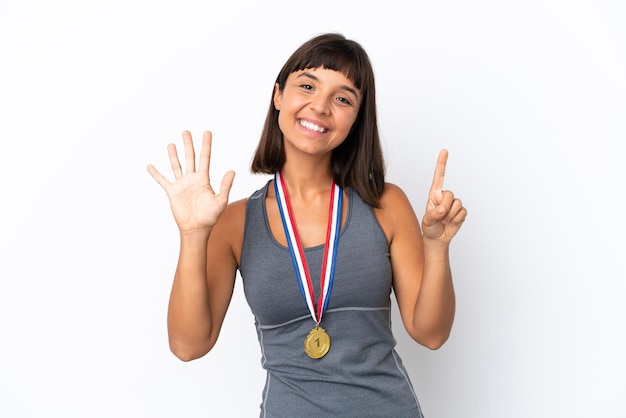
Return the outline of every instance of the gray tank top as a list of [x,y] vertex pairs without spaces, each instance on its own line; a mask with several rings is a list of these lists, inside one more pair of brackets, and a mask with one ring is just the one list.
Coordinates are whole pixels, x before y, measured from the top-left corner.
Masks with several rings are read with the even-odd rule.
[[[327,309],[320,324],[331,337],[331,349],[321,359],[311,359],[304,351],[304,339],[315,325],[299,287],[288,247],[281,245],[270,232],[265,205],[268,184],[248,198],[240,269],[245,296],[255,318],[255,323],[262,354],[261,363],[267,374],[260,407],[260,417],[391,417],[395,418],[422,417],[420,406],[407,373],[395,348],[396,343],[391,330],[390,298],[392,276],[387,239],[371,208],[352,189],[348,189],[348,214],[340,235],[334,284]],[[319,281],[324,245],[304,249],[317,299],[319,293]]]

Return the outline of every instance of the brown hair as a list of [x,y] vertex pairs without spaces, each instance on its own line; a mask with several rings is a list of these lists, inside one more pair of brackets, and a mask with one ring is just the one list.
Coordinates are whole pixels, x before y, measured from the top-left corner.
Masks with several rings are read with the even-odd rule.
[[[356,120],[346,139],[332,152],[332,167],[335,182],[340,186],[353,188],[366,203],[377,208],[383,191],[385,170],[377,123],[374,76],[369,57],[361,45],[354,41],[346,39],[342,34],[330,33],[317,36],[304,43],[292,54],[279,73],[276,80],[280,91],[284,89],[287,78],[291,73],[306,69],[323,68],[343,72],[361,92],[362,100]],[[281,170],[285,162],[283,143],[283,136],[278,124],[278,110],[274,107],[272,90],[272,97],[259,143],[251,164],[252,173],[273,174]]]

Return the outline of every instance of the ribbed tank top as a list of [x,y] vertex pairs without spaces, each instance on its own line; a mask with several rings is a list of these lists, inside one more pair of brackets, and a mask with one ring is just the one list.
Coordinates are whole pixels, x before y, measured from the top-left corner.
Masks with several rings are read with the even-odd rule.
[[[269,183],[248,198],[240,269],[245,296],[253,314],[262,355],[261,362],[267,373],[260,408],[260,417],[391,417],[395,418],[422,417],[420,406],[407,373],[397,352],[391,326],[390,298],[392,277],[387,239],[371,208],[352,189],[348,189],[348,212],[340,235],[334,284],[327,309],[320,324],[331,337],[331,350],[321,359],[311,359],[304,351],[304,339],[315,325],[299,287],[288,247],[280,244],[270,231],[265,204]],[[304,249],[317,299],[319,293],[319,281],[324,245]]]

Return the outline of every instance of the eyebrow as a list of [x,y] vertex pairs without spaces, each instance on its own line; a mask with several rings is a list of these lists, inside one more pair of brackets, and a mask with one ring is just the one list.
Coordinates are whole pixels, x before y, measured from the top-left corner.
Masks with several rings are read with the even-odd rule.
[[[356,90],[353,88],[347,85],[341,85],[340,87],[341,89],[353,94],[358,101],[359,97]],[[304,77],[306,77],[316,81],[319,81],[318,77],[312,74],[307,72],[303,72],[297,76],[297,78]]]

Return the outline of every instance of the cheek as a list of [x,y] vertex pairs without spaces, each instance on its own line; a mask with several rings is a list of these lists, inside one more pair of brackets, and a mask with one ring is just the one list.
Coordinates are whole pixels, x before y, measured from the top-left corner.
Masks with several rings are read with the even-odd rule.
[[352,132],[355,127],[357,119],[356,116],[352,115],[351,115],[347,117],[346,116],[345,125],[346,128],[345,128],[347,132]]
[[278,114],[277,123],[280,130],[283,134],[285,133],[285,129],[288,127],[289,119],[286,112],[282,110],[278,112]]

